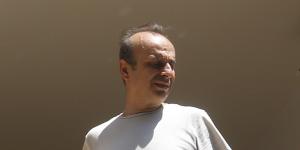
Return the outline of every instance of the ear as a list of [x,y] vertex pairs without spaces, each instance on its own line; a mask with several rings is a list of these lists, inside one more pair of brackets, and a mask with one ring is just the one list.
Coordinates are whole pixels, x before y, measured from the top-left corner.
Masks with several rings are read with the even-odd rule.
[[125,60],[121,59],[119,61],[119,68],[122,80],[125,82],[127,82],[128,78],[129,80],[129,75],[128,70],[130,66],[129,65]]

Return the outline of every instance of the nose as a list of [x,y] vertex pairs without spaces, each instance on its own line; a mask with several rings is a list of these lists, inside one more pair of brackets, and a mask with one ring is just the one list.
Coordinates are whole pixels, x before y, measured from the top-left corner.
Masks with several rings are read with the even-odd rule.
[[175,78],[175,72],[174,68],[171,68],[173,67],[169,64],[171,63],[166,63],[162,70],[161,75],[170,79],[171,78]]

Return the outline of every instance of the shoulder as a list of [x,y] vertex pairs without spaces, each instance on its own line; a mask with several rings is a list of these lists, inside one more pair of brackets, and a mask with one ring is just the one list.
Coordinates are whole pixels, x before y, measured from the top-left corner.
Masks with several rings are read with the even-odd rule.
[[185,106],[177,104],[172,104],[164,103],[164,107],[166,110],[167,111],[171,111],[175,113],[180,113],[178,114],[187,115],[193,117],[206,117],[207,115],[206,111],[202,109],[190,106]]
[[166,113],[170,115],[167,116],[171,116],[180,122],[184,122],[186,126],[186,128],[192,132],[195,135],[201,134],[206,137],[208,134],[207,126],[210,125],[211,120],[205,110],[198,108],[190,106],[184,106],[176,104],[166,104],[164,105]]
[[194,125],[198,126],[199,124],[199,123],[203,125],[208,123],[212,123],[212,122],[208,114],[205,110],[191,106],[184,106],[176,104],[166,104],[165,102],[164,107],[166,112],[174,115],[178,117],[176,118],[180,118],[180,117],[184,118],[194,126]]
[[96,126],[91,129],[90,129],[86,135],[86,140],[88,140],[89,141],[94,139],[98,137],[103,131],[106,127],[110,125],[113,121],[119,117],[119,115],[116,116],[101,124]]

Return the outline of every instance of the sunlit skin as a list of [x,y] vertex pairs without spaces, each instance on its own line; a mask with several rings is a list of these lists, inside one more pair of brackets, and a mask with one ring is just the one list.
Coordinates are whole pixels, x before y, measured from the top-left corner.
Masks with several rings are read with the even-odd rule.
[[129,64],[124,60],[120,60],[120,70],[121,76],[125,83],[126,94],[125,101],[125,107],[123,112],[123,116],[127,116],[138,113],[150,111],[155,109],[159,107],[166,99],[170,92],[173,83],[175,79],[175,49],[172,43],[168,39],[161,35],[156,33],[148,32],[139,32],[130,37],[129,41],[130,40],[132,44],[134,57],[137,63],[135,67],[134,67]]

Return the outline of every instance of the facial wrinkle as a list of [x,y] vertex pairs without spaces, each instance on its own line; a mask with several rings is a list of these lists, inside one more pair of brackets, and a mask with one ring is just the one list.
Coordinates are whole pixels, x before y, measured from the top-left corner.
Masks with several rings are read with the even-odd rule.
[[162,60],[166,61],[171,60],[175,59],[174,58],[171,54],[170,52],[166,51],[161,51],[161,52],[157,54],[157,57],[161,59]]

